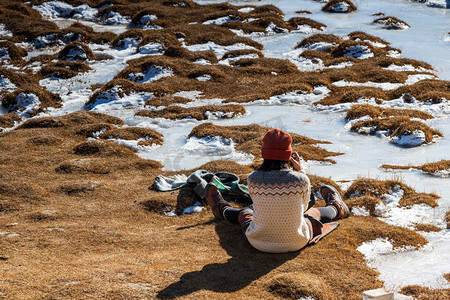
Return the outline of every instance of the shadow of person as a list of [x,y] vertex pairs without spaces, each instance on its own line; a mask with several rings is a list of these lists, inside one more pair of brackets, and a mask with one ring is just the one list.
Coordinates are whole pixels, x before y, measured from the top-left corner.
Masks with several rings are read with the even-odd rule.
[[158,293],[157,297],[161,299],[172,299],[193,293],[199,290],[209,290],[217,292],[226,293],[237,291],[249,285],[254,281],[280,266],[287,261],[292,259],[299,255],[300,251],[277,254],[263,253],[253,248],[243,236],[239,226],[224,221],[216,223],[215,230],[219,237],[221,245],[231,257],[226,263],[214,263],[206,265],[200,270],[183,274],[178,282],[173,283]]

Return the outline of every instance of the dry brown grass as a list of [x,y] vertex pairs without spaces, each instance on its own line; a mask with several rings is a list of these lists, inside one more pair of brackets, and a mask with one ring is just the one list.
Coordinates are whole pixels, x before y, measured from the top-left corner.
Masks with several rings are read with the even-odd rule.
[[194,100],[188,98],[176,96],[169,95],[169,96],[154,97],[150,99],[145,101],[145,106],[155,106],[153,107],[169,106],[175,104],[185,104],[193,101]]
[[384,108],[370,105],[366,104],[360,105],[355,105],[351,107],[351,108],[347,113],[345,119],[348,120],[352,120],[360,118],[364,116],[368,116],[373,119],[378,118],[383,118],[397,116],[408,116],[406,117],[421,119],[426,120],[435,118],[431,114],[417,110],[409,109],[398,109]]
[[429,174],[434,175],[438,175],[440,171],[443,171],[450,170],[450,160],[443,160],[439,161],[416,166],[410,165],[406,166],[394,165],[385,164],[381,165],[381,168],[386,169],[396,170],[400,170],[417,169]]
[[297,10],[299,11],[295,11],[295,13],[300,14],[312,14],[312,12],[307,10]]
[[13,41],[33,41],[36,37],[59,31],[58,27],[53,22],[42,19],[41,15],[36,11],[32,9],[25,4],[14,1],[4,0],[0,5],[0,23],[5,25],[6,28],[14,34]]
[[423,224],[415,223],[414,226],[416,231],[431,232],[437,232],[441,231],[441,228],[437,226],[429,224]]
[[[349,0],[330,0],[322,7],[322,11],[328,12],[331,13],[347,13],[352,12],[357,10],[357,7]],[[334,7],[341,3],[343,3],[347,5],[347,11],[336,11]]]
[[177,57],[184,58],[190,61],[194,62],[201,59],[205,60],[211,63],[211,64],[215,64],[219,61],[213,51],[210,50],[206,51],[202,51],[192,52],[187,49],[183,47],[170,47],[165,50],[164,55],[172,57]]
[[[255,156],[254,167],[255,169],[260,163],[260,159],[261,155],[260,150],[262,146],[262,139],[269,128],[254,124],[242,126],[217,126],[210,123],[205,123],[194,127],[188,137],[194,136],[200,138],[217,136],[227,139],[232,139],[237,145],[235,150],[245,152]],[[342,153],[328,151],[315,145],[322,143],[330,143],[328,142],[311,139],[297,134],[291,134],[293,141],[293,150],[298,152],[305,160],[314,160],[334,163],[336,162],[328,157],[341,155]]]
[[446,273],[445,275],[444,273],[444,278],[448,280],[446,281],[450,281],[450,273]]
[[192,107],[186,108],[178,106],[169,106],[160,110],[142,110],[136,113],[137,116],[140,116],[154,118],[162,118],[175,120],[176,119],[185,119],[208,120],[208,112],[215,116],[219,118],[232,118],[240,115],[244,115],[246,111],[244,107],[240,105],[235,105],[231,104],[229,105],[209,105],[196,107]]
[[85,62],[65,61],[63,60],[43,66],[39,72],[41,76],[46,77],[50,76],[51,77],[61,78],[64,79],[71,78],[81,73],[87,72],[91,69],[88,64],[84,63]]
[[389,47],[390,43],[376,36],[368,34],[364,32],[360,31],[355,31],[348,34],[349,38],[356,41],[368,41],[383,44]]
[[238,50],[234,50],[228,51],[223,55],[221,59],[234,58],[241,56],[254,54],[261,58],[265,56],[263,54],[261,51],[254,49],[240,49]]
[[327,27],[325,24],[318,22],[308,18],[300,17],[294,17],[290,19],[289,18],[288,23],[289,25],[295,28],[302,25],[307,25],[314,29],[323,30],[323,28]]
[[391,29],[395,30],[398,29],[402,29],[401,26],[405,26],[410,27],[410,25],[403,21],[395,17],[389,16],[383,16],[385,17],[378,18],[373,21],[373,23],[379,24],[383,25],[383,28],[387,29]]
[[72,42],[64,47],[58,54],[58,59],[63,60],[83,61],[90,60],[94,60],[96,57],[94,53],[92,51],[87,44],[81,42],[75,41],[76,42]]
[[320,42],[334,44],[338,45],[339,44],[343,41],[340,37],[333,34],[314,34],[304,39],[299,43],[295,46],[296,49],[301,47],[306,48],[316,43],[322,43]]
[[319,101],[315,102],[315,104],[329,105],[333,105],[341,103],[352,103],[357,102],[360,98],[367,99],[374,98],[376,102],[380,103],[384,100],[388,100],[388,97],[384,91],[380,88],[366,87],[333,87],[332,93],[323,99]]
[[[351,126],[351,131],[352,131],[364,134],[374,134],[378,131],[386,131],[388,136],[391,138],[396,137],[400,137],[412,134],[416,131],[422,131],[425,135],[425,139],[424,143],[433,143],[436,136],[441,137],[443,136],[442,133],[437,130],[433,129],[427,125],[419,121],[413,120],[406,116],[396,116],[388,118],[376,119],[361,121],[357,122]],[[362,128],[371,128],[369,132]]]
[[414,297],[414,299],[421,300],[446,299],[450,299],[449,298],[450,289],[436,289],[434,290],[427,287],[424,287],[416,285],[410,285],[405,287],[401,288],[401,293],[410,296]]
[[[337,299],[358,299],[362,291],[383,286],[378,273],[367,266],[364,256],[355,249],[363,243],[379,237],[388,239],[397,247],[409,246],[418,247],[428,242],[414,231],[389,225],[371,217],[351,217],[341,221],[341,226],[329,236],[316,245],[297,252],[273,255],[260,252],[252,248],[242,236],[239,227],[223,222],[212,221],[211,211],[176,217],[167,217],[157,212],[167,207],[178,209],[180,203],[189,203],[188,194],[180,195],[181,191],[159,193],[148,189],[157,174],[172,174],[160,171],[161,164],[139,158],[124,147],[97,140],[93,143],[78,133],[85,126],[100,124],[120,125],[120,119],[89,112],[79,112],[62,117],[32,119],[19,129],[0,134],[2,157],[0,168],[0,205],[1,209],[0,230],[7,233],[0,240],[1,254],[9,257],[3,265],[4,280],[0,284],[1,292],[9,298],[81,298],[85,297],[102,298],[120,297],[129,298],[207,298],[266,299],[281,296],[313,295],[327,299],[330,294]],[[243,176],[250,172],[250,168],[227,162],[212,162],[200,167],[213,171],[230,171]],[[85,151],[81,156],[74,149],[93,149],[102,145],[115,153]],[[57,143],[38,143],[30,142],[43,137],[53,138]],[[230,270],[241,270],[244,266],[246,271],[229,276]],[[324,256],[332,269],[323,265]],[[19,224],[10,228],[5,225],[15,222]],[[42,265],[46,265],[46,272],[42,272]],[[303,283],[309,277],[308,286]],[[296,142],[301,136],[294,135]],[[319,182],[324,179],[312,178]]]
[[450,81],[438,80],[422,80],[412,85],[399,87],[398,89],[394,90],[390,93],[390,98],[393,99],[399,98],[405,95],[409,95],[420,101],[426,102],[437,103],[442,102],[442,98],[450,99]]
[[396,180],[389,180],[381,181],[373,179],[362,178],[354,181],[344,194],[344,199],[350,199],[356,197],[368,196],[383,199],[383,195],[402,189],[404,192],[403,196],[399,202],[399,206],[404,207],[410,206],[416,204],[425,204],[432,207],[437,207],[438,203],[435,201],[441,197],[433,193],[418,193],[412,188]]
[[5,49],[8,54],[9,59],[8,60],[12,63],[19,63],[23,61],[23,57],[27,55],[27,51],[24,49],[20,47],[15,45],[13,42],[9,41],[0,41],[0,49]]
[[15,122],[19,122],[23,119],[20,116],[14,113],[7,113],[3,115],[0,115],[0,127],[5,128],[9,128],[14,126],[15,124]]

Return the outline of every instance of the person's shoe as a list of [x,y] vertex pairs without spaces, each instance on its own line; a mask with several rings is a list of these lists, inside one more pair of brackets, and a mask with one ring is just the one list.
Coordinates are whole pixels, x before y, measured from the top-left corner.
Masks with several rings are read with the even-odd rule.
[[319,188],[319,192],[322,197],[325,201],[326,203],[326,207],[330,205],[335,207],[337,211],[337,214],[336,219],[342,219],[347,217],[351,214],[349,209],[342,199],[339,193],[334,187],[328,185],[324,185]]
[[224,218],[221,213],[222,209],[226,206],[230,206],[230,204],[225,200],[224,199],[221,194],[217,187],[212,183],[208,183],[205,188],[205,192],[206,198],[208,204],[211,208],[214,216],[216,219],[223,220]]

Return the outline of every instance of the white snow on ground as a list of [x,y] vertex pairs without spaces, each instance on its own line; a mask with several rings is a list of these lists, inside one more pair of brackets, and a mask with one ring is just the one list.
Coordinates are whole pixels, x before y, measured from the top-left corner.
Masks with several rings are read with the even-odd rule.
[[225,59],[219,61],[218,64],[225,65],[230,65],[231,62],[242,59],[252,59],[259,58],[259,57],[255,52],[254,54],[250,54],[242,55],[234,57],[229,57]]
[[183,47],[187,48],[190,51],[203,51],[212,50],[218,58],[222,58],[224,54],[229,51],[245,49],[256,49],[253,47],[245,44],[239,43],[234,44],[229,46],[225,46],[219,45],[213,42],[209,42],[204,44],[189,45],[183,44]]
[[31,113],[37,109],[39,109],[39,107],[41,103],[37,95],[36,95],[32,93],[21,93],[17,95],[16,99],[17,103],[12,107],[12,111],[14,111],[19,115],[26,117],[29,117]]
[[402,135],[401,137],[397,137],[397,136],[393,137],[392,140],[393,143],[403,147],[415,147],[426,143],[425,134],[422,130],[416,130],[409,135]]
[[5,25],[0,23],[0,37],[11,37],[13,35],[10,31],[6,29]]
[[155,15],[146,15],[142,16],[138,23],[139,23],[139,25],[135,27],[140,28],[147,30],[151,30],[162,29],[162,27],[157,25],[151,25],[150,23],[159,18]]
[[345,80],[341,80],[339,81],[333,82],[333,85],[341,87],[346,86],[356,86],[375,87],[380,88],[384,90],[391,90],[396,89],[404,85],[412,85],[417,82],[426,79],[432,79],[436,77],[434,75],[426,74],[417,74],[415,75],[409,75],[407,80],[406,80],[405,84],[397,83],[392,83],[386,82],[382,83],[367,81],[369,82],[349,82]]
[[149,43],[140,47],[139,46],[139,51],[141,54],[152,55],[163,54],[164,50],[165,50],[165,46],[161,44],[157,43]]
[[151,82],[156,81],[162,78],[167,77],[173,76],[173,70],[171,69],[166,69],[160,66],[156,66],[154,65],[150,67],[149,67],[145,73],[130,73],[128,77],[129,80],[134,82],[139,83]]
[[332,7],[332,11],[339,13],[349,12],[349,5],[345,2],[340,2],[335,4]]
[[248,13],[254,10],[254,8],[252,7],[245,7],[238,10],[238,11],[242,13]]
[[369,47],[362,45],[358,45],[360,46],[351,46],[346,48],[345,51],[344,56],[347,57],[354,57],[360,59],[367,59],[371,57],[374,57],[374,53],[371,51]]
[[59,1],[53,1],[51,2],[45,2],[41,5],[36,6],[32,6],[35,10],[39,11],[44,18],[66,18],[71,17],[75,19],[81,19],[89,21],[95,21],[98,10],[94,8],[89,7],[86,3],[79,6],[75,7],[69,4]]
[[4,47],[5,48],[0,48],[0,62],[2,61],[6,61],[11,59],[10,58],[8,51],[8,48]]
[[207,25],[212,24],[217,25],[221,25],[227,22],[236,21],[240,21],[238,17],[230,15],[230,16],[221,17],[216,19],[206,21],[201,24]]
[[0,92],[11,92],[15,90],[16,86],[7,78],[2,75],[0,75]]

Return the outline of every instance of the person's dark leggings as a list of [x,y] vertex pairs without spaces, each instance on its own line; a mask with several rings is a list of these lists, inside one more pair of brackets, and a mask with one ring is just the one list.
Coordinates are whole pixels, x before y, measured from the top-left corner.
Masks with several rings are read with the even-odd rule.
[[[319,212],[321,217],[319,221],[323,223],[327,223],[331,221],[336,218],[337,214],[337,210],[333,207],[332,206],[328,206],[326,207],[318,207]],[[224,218],[230,222],[237,224],[240,224],[239,219],[239,215],[245,208],[244,209],[229,207],[225,207],[222,214]],[[306,211],[310,209],[315,203],[315,198],[313,194],[311,194],[310,201],[309,203]]]

